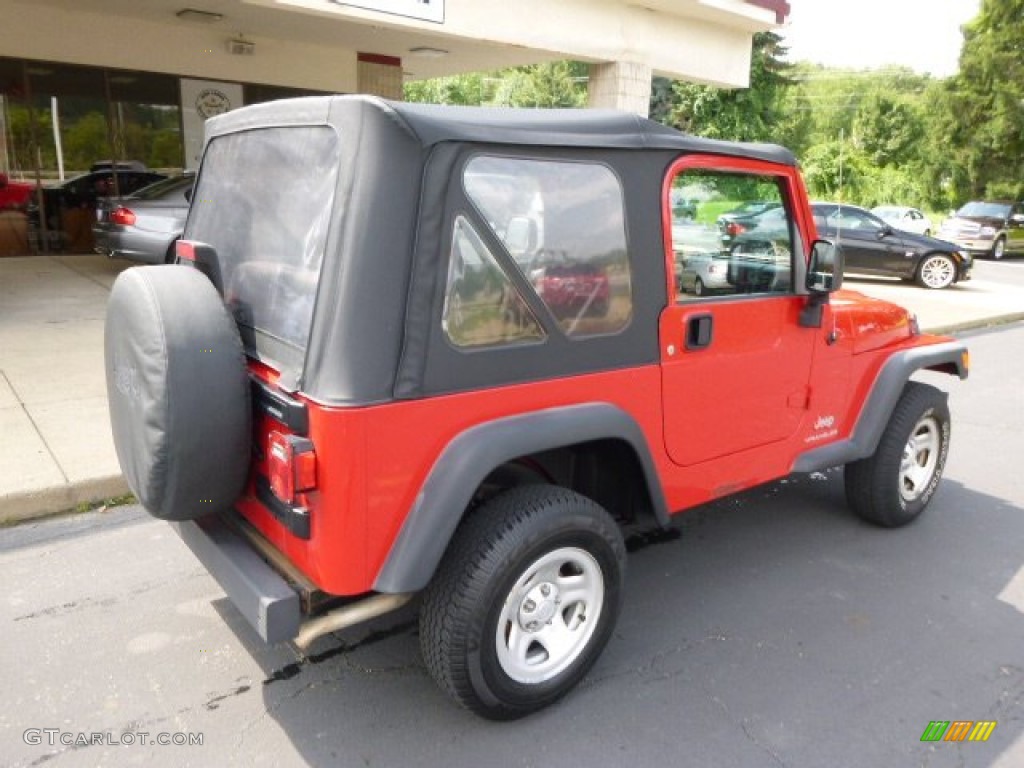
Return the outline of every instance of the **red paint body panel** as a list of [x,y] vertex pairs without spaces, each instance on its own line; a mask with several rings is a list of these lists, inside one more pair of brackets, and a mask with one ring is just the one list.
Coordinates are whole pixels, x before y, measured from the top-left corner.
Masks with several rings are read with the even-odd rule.
[[[644,433],[669,510],[678,511],[787,475],[800,454],[849,436],[883,363],[897,349],[945,341],[941,338],[912,336],[906,310],[844,291],[825,310],[822,328],[801,328],[798,317],[808,298],[798,295],[735,297],[720,301],[669,303],[659,320],[660,364],[364,407],[327,407],[307,400],[310,439],[316,453],[316,489],[299,498],[311,511],[311,535],[307,541],[290,534],[256,499],[252,485],[239,510],[316,585],[332,594],[353,595],[369,591],[438,456],[455,437],[480,423],[549,408],[592,402],[611,403],[631,415]],[[816,236],[804,186],[796,169],[753,160],[689,155],[673,164],[664,181],[665,281],[669,296],[675,296],[669,194],[673,175],[687,168],[705,167],[779,176],[806,251]],[[712,338],[705,348],[687,349],[687,325],[700,315],[712,317]],[[261,415],[255,422],[255,441],[266,456],[270,431],[288,431],[274,419]],[[278,374],[253,360],[251,371],[273,387]],[[254,473],[266,475],[266,460],[254,460]]]

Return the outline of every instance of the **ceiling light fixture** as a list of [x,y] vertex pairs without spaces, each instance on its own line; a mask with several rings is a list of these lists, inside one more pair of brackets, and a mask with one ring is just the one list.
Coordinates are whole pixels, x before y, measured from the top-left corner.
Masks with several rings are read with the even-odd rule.
[[224,18],[223,14],[190,8],[185,8],[176,12],[176,16],[182,20],[209,23],[219,22]]
[[426,46],[419,46],[408,49],[409,54],[412,56],[424,58],[440,58],[448,55],[449,51],[444,49],[437,48]]

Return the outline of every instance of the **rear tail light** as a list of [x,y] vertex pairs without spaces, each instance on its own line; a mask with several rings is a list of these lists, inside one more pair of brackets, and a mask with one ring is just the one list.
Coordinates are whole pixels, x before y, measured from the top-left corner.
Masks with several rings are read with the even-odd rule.
[[726,228],[727,233],[731,236],[736,236],[746,231],[746,227],[741,224],[734,222],[729,222]]
[[175,243],[175,254],[179,262],[188,262],[194,264],[196,260],[195,244],[191,241],[179,240]]
[[109,219],[113,224],[124,226],[133,226],[136,221],[136,215],[130,209],[123,207],[119,207],[110,214]]
[[269,435],[267,462],[268,477],[271,489],[276,497],[286,504],[294,504],[298,494],[313,490],[316,486],[316,456],[312,442],[308,439],[273,431]]

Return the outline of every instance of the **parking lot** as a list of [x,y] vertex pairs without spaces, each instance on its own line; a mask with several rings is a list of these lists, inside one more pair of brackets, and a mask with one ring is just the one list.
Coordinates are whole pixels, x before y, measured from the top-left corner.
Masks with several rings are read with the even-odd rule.
[[[904,530],[884,531],[860,522],[845,509],[840,471],[776,483],[682,515],[673,535],[654,538],[630,556],[624,612],[605,654],[578,690],[550,710],[516,723],[490,724],[455,708],[433,685],[421,664],[413,613],[321,639],[306,660],[287,647],[261,648],[215,584],[168,528],[134,507],[7,528],[0,535],[0,577],[5,585],[0,672],[7,694],[0,706],[0,753],[9,765],[534,766],[964,766],[1011,768],[1024,764],[1024,494],[1018,461],[1024,450],[1024,362],[1013,351],[1024,343],[1020,324],[969,336],[974,369],[968,382],[935,377],[951,394],[954,439],[944,483],[925,517]],[[987,743],[922,743],[922,732],[932,720],[997,722]],[[996,275],[1019,273],[1020,263],[990,265]],[[201,738],[202,744],[155,744],[163,740]]]

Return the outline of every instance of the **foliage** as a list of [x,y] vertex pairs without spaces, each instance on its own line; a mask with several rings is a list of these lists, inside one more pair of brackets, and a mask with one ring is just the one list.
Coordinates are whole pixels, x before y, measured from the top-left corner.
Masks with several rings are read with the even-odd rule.
[[949,115],[950,122],[949,141],[958,153],[958,162],[965,172],[963,179],[956,179],[958,197],[984,196],[989,188],[1010,190],[1024,179],[1024,105],[1019,85],[1024,81],[1024,0],[982,0],[978,16],[964,28],[965,39],[960,61],[960,71],[949,83],[949,92],[955,108]]
[[487,73],[473,73],[407,83],[403,91],[406,101],[455,105],[556,108],[584,107],[587,99],[587,65],[579,62],[556,61]]
[[918,111],[910,100],[876,90],[861,101],[853,121],[853,133],[859,147],[876,166],[895,166],[904,163],[914,152],[924,133],[924,125]]
[[[901,203],[933,210],[949,210],[971,197],[1024,198],[1024,102],[1018,85],[1024,81],[1024,0],[982,0],[978,16],[966,26],[960,74],[943,81],[902,66],[870,70],[834,69],[804,62],[790,63],[782,39],[773,33],[758,33],[753,40],[749,89],[724,89],[655,77],[652,83],[650,118],[697,135],[732,140],[773,142],[789,147],[800,160],[811,196],[820,199],[838,199],[866,205]],[[496,72],[470,74],[406,84],[406,98],[411,101],[502,106],[582,106],[586,101],[586,65],[578,62],[554,62]]]
[[669,110],[669,123],[683,131],[715,138],[749,141],[770,141],[775,137],[777,126],[783,118],[782,107],[784,90],[792,83],[787,74],[789,67],[782,59],[786,52],[779,36],[770,32],[754,34],[749,88],[727,90],[679,81],[673,87],[675,106]]
[[[151,168],[179,168],[182,164],[181,138],[177,110],[135,105],[136,113],[126,117],[121,133],[113,138],[109,133],[107,118],[103,111],[65,109],[65,102],[60,103],[60,123],[61,145],[66,174],[71,175],[88,170],[94,162],[115,157],[141,161]],[[57,154],[49,108],[38,108],[30,112],[25,104],[9,103],[6,112],[11,140],[9,144],[11,167],[27,173],[35,167],[33,133],[38,144],[41,167],[51,169],[57,168]],[[116,153],[110,143],[114,138]]]

